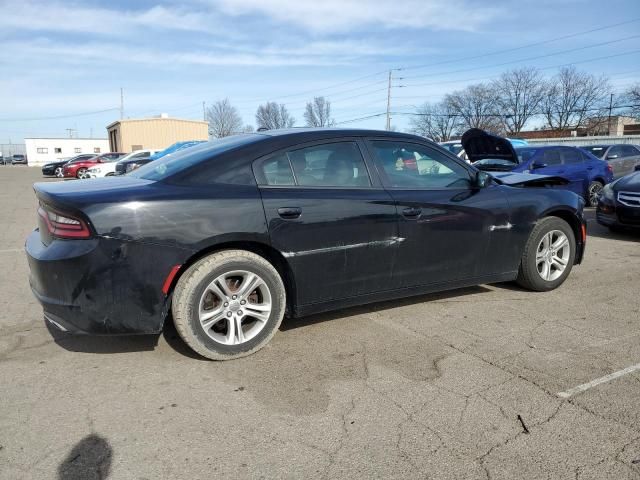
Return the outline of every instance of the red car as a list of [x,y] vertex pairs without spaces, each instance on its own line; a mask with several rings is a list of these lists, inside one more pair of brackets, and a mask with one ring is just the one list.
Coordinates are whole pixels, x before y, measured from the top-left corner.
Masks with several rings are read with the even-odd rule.
[[100,163],[105,163],[118,161],[120,158],[126,155],[125,153],[115,152],[110,152],[93,157],[89,159],[81,159],[65,164],[63,172],[65,178],[76,178],[80,179],[87,178],[86,173],[89,168]]

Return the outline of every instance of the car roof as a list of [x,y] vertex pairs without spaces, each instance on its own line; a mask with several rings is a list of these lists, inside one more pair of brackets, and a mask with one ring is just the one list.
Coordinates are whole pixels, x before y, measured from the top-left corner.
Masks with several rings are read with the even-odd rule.
[[291,128],[287,129],[282,129],[259,131],[254,133],[254,135],[264,135],[274,137],[288,137],[292,139],[300,139],[303,141],[344,136],[349,137],[387,136],[395,138],[400,138],[425,140],[426,138],[411,134],[383,130],[367,129],[343,128]]

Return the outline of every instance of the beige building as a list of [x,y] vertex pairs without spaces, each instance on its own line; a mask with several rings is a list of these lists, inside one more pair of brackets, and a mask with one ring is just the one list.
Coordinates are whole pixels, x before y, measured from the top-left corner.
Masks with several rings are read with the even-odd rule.
[[163,149],[178,141],[201,140],[208,140],[208,122],[204,121],[170,118],[165,113],[158,117],[138,119],[125,119],[116,121],[107,126],[110,151],[127,153],[141,149]]

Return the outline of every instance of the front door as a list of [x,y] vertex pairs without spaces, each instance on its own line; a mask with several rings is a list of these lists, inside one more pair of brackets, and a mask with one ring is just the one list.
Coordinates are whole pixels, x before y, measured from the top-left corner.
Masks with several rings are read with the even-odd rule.
[[335,300],[389,289],[398,240],[396,210],[393,200],[381,186],[376,176],[371,177],[362,155],[359,141],[334,141],[327,143],[318,143],[300,148],[278,152],[256,163],[255,168],[259,184],[272,245],[284,255],[293,272],[298,289],[296,293],[298,306]]
[[516,270],[520,254],[509,248],[511,229],[508,201],[502,187],[495,184],[485,188],[476,188],[472,183],[473,172],[460,161],[429,145],[401,141],[371,140],[369,146],[385,185],[396,202],[399,216],[399,234],[398,255],[394,272],[394,287],[399,288],[435,284],[443,284],[478,279],[494,274]]

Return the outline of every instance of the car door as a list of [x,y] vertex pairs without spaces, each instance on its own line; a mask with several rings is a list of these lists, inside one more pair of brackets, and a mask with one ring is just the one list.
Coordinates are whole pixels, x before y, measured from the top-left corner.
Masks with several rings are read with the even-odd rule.
[[371,177],[362,154],[362,144],[356,139],[343,139],[305,145],[277,152],[256,162],[254,168],[261,193],[272,245],[285,256],[295,276],[298,305],[303,305],[331,301],[389,289],[398,240],[396,210],[393,199],[384,189],[375,175]]
[[[578,175],[574,169],[568,170],[567,166],[563,163],[567,155],[563,152],[567,147],[553,147],[551,148],[543,148],[538,150],[532,159],[531,164],[531,173],[554,176],[559,176],[566,179],[570,182],[566,188],[582,196],[585,194],[586,188],[584,184],[586,179],[586,171],[582,171],[582,175]],[[579,156],[581,162],[581,156]]]
[[640,150],[636,147],[632,145],[623,145],[622,150],[624,157],[624,175],[631,173],[634,171],[636,165],[640,164]]
[[622,145],[615,145],[610,148],[607,153],[605,159],[611,167],[615,179],[625,175],[627,168],[626,164],[628,163],[625,158],[625,154]]
[[397,258],[393,271],[393,287],[398,288],[442,284],[450,284],[467,280],[484,278],[488,275],[505,272],[516,267],[518,253],[509,247],[511,230],[508,201],[502,186],[494,184],[486,188],[475,188],[473,181],[475,171],[458,159],[431,145],[400,140],[369,139],[368,146],[384,184],[396,203],[399,215],[399,242]]
[[571,189],[579,195],[583,196],[587,193],[591,178],[591,173],[593,169],[593,166],[586,164],[581,153],[577,148],[571,147],[560,147],[562,164],[565,171],[564,176],[571,182],[570,185]]

